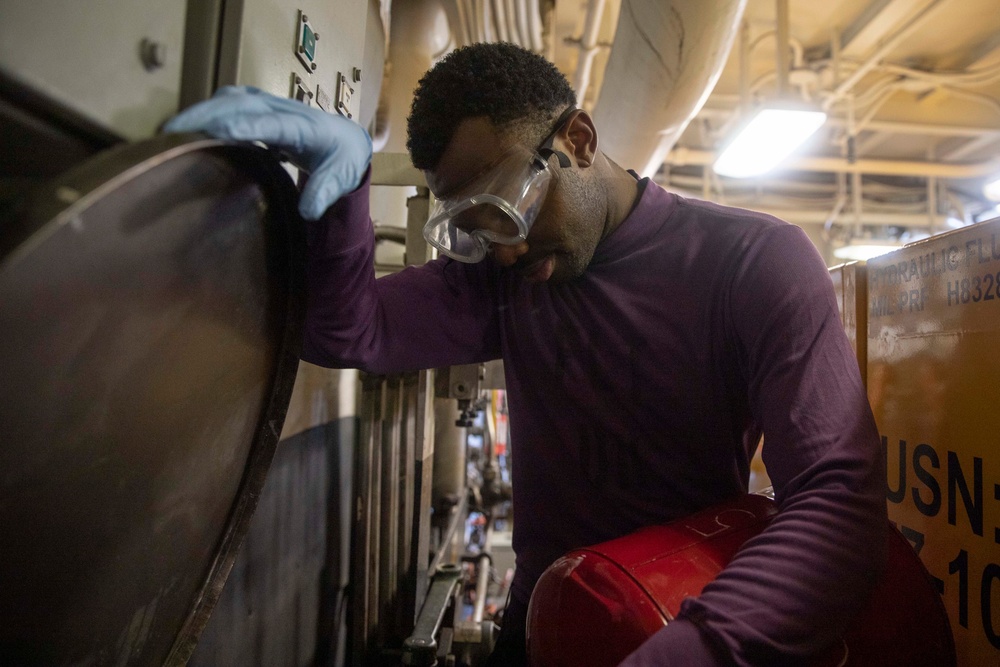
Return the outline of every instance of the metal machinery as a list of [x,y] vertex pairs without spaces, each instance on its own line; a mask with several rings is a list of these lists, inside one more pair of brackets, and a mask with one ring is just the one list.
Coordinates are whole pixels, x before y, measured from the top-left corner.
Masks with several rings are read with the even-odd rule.
[[[490,425],[489,392],[482,392],[482,366],[468,366],[389,377],[363,376],[361,440],[355,471],[355,505],[358,519],[353,532],[352,664],[476,664],[491,651],[494,638],[493,612],[487,611],[487,601],[502,608],[505,583],[494,574],[499,568],[494,561],[494,527],[509,516],[510,485],[502,480],[496,452],[496,429]],[[455,400],[471,403],[460,411],[455,410]],[[474,398],[457,398],[457,392]]]
[[[908,35],[947,17],[938,37],[956,38],[964,14],[941,16],[947,0],[798,3],[824,32],[806,51],[790,34],[788,2],[738,1],[590,0],[578,6],[539,0],[409,2],[381,0],[90,0],[1,0],[0,5],[0,539],[0,664],[252,665],[476,664],[490,648],[511,552],[501,529],[511,492],[505,482],[502,369],[487,364],[380,378],[297,363],[297,333],[302,314],[300,222],[293,207],[296,170],[263,149],[185,137],[156,137],[161,122],[225,84],[252,85],[349,118],[369,129],[377,148],[372,171],[378,273],[431,258],[419,232],[430,202],[422,176],[408,165],[399,129],[415,79],[448,49],[475,41],[516,40],[558,62],[602,128],[602,148],[626,166],[645,167],[662,183],[723,197],[722,183],[708,174],[714,147],[751,100],[775,80],[826,100],[838,114],[829,123],[837,155],[798,160],[796,171],[839,174],[835,182],[797,182],[806,192],[836,190],[832,208],[773,211],[794,222],[830,227],[844,210],[854,218],[845,228],[859,238],[872,226],[925,224],[940,232],[946,211],[963,208],[965,221],[987,210],[967,197],[957,206],[942,181],[978,178],[995,165],[989,96],[965,89],[993,83],[988,0],[950,4],[982,9],[960,63],[969,71],[941,75],[912,65],[922,52],[908,47],[889,61]],[[996,303],[1000,303],[996,222],[833,274],[887,449],[890,516],[920,552],[948,609],[960,664],[989,664],[1000,649],[1000,566],[993,396]],[[875,114],[894,93],[927,97],[933,92],[975,102],[979,117],[947,125],[908,122],[910,108],[883,122]],[[884,191],[871,175],[926,176],[926,207],[888,214],[861,191]],[[915,156],[911,136],[949,137],[941,155]],[[757,206],[748,187],[726,181],[731,202]],[[826,47],[829,10],[851,21]],[[759,46],[775,35],[780,72]],[[906,159],[887,160],[897,143],[904,144]],[[735,40],[739,57],[719,72]],[[619,7],[630,20],[611,25]]]
[[15,224],[4,226],[0,272],[0,361],[7,377],[2,385],[0,527],[6,555],[0,574],[0,655],[4,664],[181,664],[187,660],[220,593],[254,509],[274,451],[294,381],[302,310],[302,229],[294,223],[294,188],[289,178],[263,150],[181,136],[123,146],[56,178],[20,204]]
[[[262,148],[228,145],[196,136],[155,137],[162,121],[225,84],[254,85],[373,127],[386,54],[386,8],[374,1],[276,3],[265,0],[214,0],[184,3],[43,1],[0,5],[0,263],[0,438],[0,539],[7,553],[0,575],[0,664],[434,664],[438,653],[473,662],[492,646],[492,613],[485,609],[492,562],[488,551],[493,519],[507,499],[485,410],[500,373],[478,368],[443,369],[388,379],[297,363],[302,306],[302,225],[295,210],[295,170]],[[381,154],[375,165],[375,183],[422,185],[422,177],[395,156]],[[429,258],[418,234],[401,234],[411,264]],[[427,213],[427,190],[409,203],[416,230]],[[44,54],[31,40],[45,34]]]

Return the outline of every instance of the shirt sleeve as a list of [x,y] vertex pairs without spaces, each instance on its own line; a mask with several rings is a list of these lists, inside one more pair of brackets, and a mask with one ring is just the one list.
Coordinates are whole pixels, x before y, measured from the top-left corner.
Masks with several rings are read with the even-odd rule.
[[774,485],[779,512],[770,525],[743,546],[728,566],[697,597],[684,600],[677,620],[652,637],[623,663],[629,667],[660,665],[794,665],[835,645],[854,613],[863,607],[883,566],[886,518],[883,461],[879,437],[854,355],[842,327],[828,271],[802,229],[789,225],[774,226],[747,250],[734,272],[730,297],[731,330],[742,359],[751,411],[765,433],[764,462]]
[[326,367],[353,368],[384,374],[483,361],[499,357],[500,349],[497,316],[497,273],[488,261],[473,265],[442,259],[377,279],[374,272],[374,235],[369,213],[370,171],[359,188],[338,200],[318,221],[307,223],[307,311],[304,329],[302,360]]

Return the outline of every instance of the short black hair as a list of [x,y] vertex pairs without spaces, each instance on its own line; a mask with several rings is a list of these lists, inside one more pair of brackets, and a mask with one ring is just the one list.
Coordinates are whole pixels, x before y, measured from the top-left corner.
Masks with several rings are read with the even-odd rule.
[[407,125],[408,135],[407,146],[414,166],[420,169],[434,169],[460,122],[467,118],[485,116],[501,131],[523,124],[527,130],[538,135],[539,142],[550,130],[548,126],[564,109],[576,104],[576,95],[566,78],[544,57],[511,43],[477,43],[452,51],[423,76],[416,88]]

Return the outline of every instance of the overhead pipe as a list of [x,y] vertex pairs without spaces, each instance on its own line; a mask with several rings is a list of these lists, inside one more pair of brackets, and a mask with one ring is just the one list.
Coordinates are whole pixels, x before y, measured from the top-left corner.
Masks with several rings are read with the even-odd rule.
[[[856,163],[857,159],[856,141],[858,135],[856,121],[856,108],[854,94],[848,93],[848,101],[846,135],[846,142],[841,149],[845,152],[844,158],[849,163]],[[851,172],[851,181],[852,209],[855,236],[862,232],[862,209],[863,205],[862,176],[861,172]]]
[[518,5],[516,0],[503,0],[508,23],[508,30],[511,41],[524,47],[528,47],[522,28],[522,19]]
[[604,83],[592,115],[601,134],[601,149],[615,161],[648,177],[656,172],[691,120],[699,111],[718,80],[737,35],[747,0],[623,0],[614,41],[604,75]]
[[789,14],[788,0],[776,0],[776,22],[777,28],[776,32],[777,76],[777,94],[780,100],[787,96],[790,67],[789,59],[790,37]]
[[491,15],[496,29],[496,33],[498,41],[505,42],[511,42],[515,41],[510,34],[508,30],[509,22],[509,18],[507,14],[507,8],[504,0],[492,0],[490,4],[492,7],[492,14],[487,7],[486,15]]
[[535,49],[531,37],[530,23],[528,13],[529,9],[527,3],[522,0],[509,0],[513,8],[517,23],[517,30],[520,37],[520,42],[523,47],[534,51]]
[[[804,64],[804,47],[801,41],[790,36],[790,34],[784,38],[787,40],[789,50],[793,53],[791,63],[796,68],[801,68]],[[770,30],[759,34],[750,44],[750,50],[753,51],[766,39],[770,37],[777,37],[779,31],[775,30]]]
[[[840,197],[847,197],[846,174],[835,174],[837,178],[831,181],[821,181],[791,180],[779,173],[769,178],[734,180],[726,183],[733,199],[752,195],[763,196],[763,192],[775,197],[787,197],[789,201],[809,201],[826,210]],[[866,192],[877,198],[899,195],[908,197],[906,202],[888,202],[881,204],[877,201],[871,201],[865,210],[877,209],[882,205],[890,207],[895,211],[906,211],[916,213],[924,213],[926,209],[925,202],[914,197],[924,192],[924,184],[892,186],[882,182],[873,182],[866,187]],[[666,169],[657,176],[657,182],[671,188],[678,186],[692,191],[702,183],[701,175],[692,171],[688,174],[672,172],[665,178]]]
[[[966,179],[979,178],[1000,172],[1000,158],[979,163],[961,164],[951,164],[921,161],[861,159],[852,162],[844,158],[803,156],[790,158],[782,164],[782,170],[823,172],[836,173],[903,176],[927,178],[934,177],[949,179]],[[674,166],[701,166],[713,164],[716,158],[715,152],[679,147],[668,153],[668,161]]]
[[526,20],[528,24],[528,35],[530,39],[530,48],[535,52],[541,54],[545,48],[545,44],[542,35],[542,15],[539,0],[518,0],[522,9],[522,14],[526,14]]
[[[839,215],[844,204],[839,206],[835,203],[835,208],[832,212],[826,208],[791,208],[743,197],[732,197],[732,204],[752,208],[772,214],[787,222],[801,226],[814,225],[824,227],[819,232],[824,241],[832,242],[831,230],[832,226],[831,218],[833,214]],[[914,213],[900,213],[869,209],[865,210],[865,225],[880,225],[923,229],[928,227],[928,214],[924,210]],[[686,189],[671,182],[670,191],[687,198],[702,198],[695,189]],[[946,216],[939,213],[934,219],[934,229],[945,229],[947,225]],[[700,182],[701,177],[693,177]]]
[[922,9],[894,34],[886,40],[846,79],[824,100],[823,105],[824,110],[828,110],[838,101],[851,91],[856,84],[873,69],[880,64],[883,58],[926,20],[932,12],[943,0],[934,0]]
[[435,61],[453,47],[494,40],[495,30],[509,38],[523,41],[523,46],[539,53],[543,48],[539,0],[410,0],[392,5],[388,60],[389,65],[380,100],[376,128],[377,150],[396,153],[405,152],[405,128],[414,90],[419,80]]
[[[846,193],[837,197],[833,208],[827,216],[824,222],[824,229],[829,230],[839,217],[846,203]],[[824,239],[828,241],[831,239]],[[838,176],[842,176],[839,173]]]
[[[764,210],[790,223],[801,226],[806,225],[822,225],[825,233],[830,212],[825,209],[810,209],[769,207],[759,204],[751,204],[759,210]],[[868,225],[892,226],[923,229],[928,227],[928,216],[926,212],[908,214],[865,210],[863,224]],[[946,215],[936,215],[933,220],[933,229],[944,229],[946,225]],[[859,238],[863,235],[855,231],[854,238]],[[826,241],[833,242],[828,237]]]
[[467,8],[464,3],[458,0],[443,0],[443,7],[448,19],[449,27],[456,47],[468,45],[472,40],[472,32]]
[[577,45],[579,49],[578,60],[573,85],[577,95],[577,106],[582,107],[590,81],[593,61],[599,51],[597,43],[605,6],[605,0],[589,0],[587,7],[583,31]]
[[992,133],[973,138],[965,143],[941,156],[944,160],[955,162],[961,160],[967,156],[972,154],[987,147],[991,144],[1000,140],[1000,136],[996,133]]
[[498,41],[496,35],[489,6],[486,2],[471,2],[476,10],[476,14],[479,24],[479,33],[480,37],[479,41],[492,43]]
[[847,201],[846,175],[841,173],[836,174],[837,192],[837,196],[833,207],[824,221],[822,236],[823,240],[827,242],[831,242],[831,233],[832,227],[839,217]]
[[746,116],[749,112],[751,108],[750,73],[750,58],[752,49],[749,36],[750,32],[750,27],[748,21],[741,21],[739,36],[739,104],[740,116]]
[[440,54],[448,48],[451,38],[448,19],[443,4],[438,0],[415,0],[408,2],[397,2],[392,5],[389,49],[390,73],[382,94],[386,96],[386,111],[388,116],[387,135],[382,149],[389,152],[406,152],[406,120],[412,100],[412,94],[419,80]]
[[835,27],[831,29],[831,34],[830,38],[831,46],[832,76],[832,85],[836,88],[840,83],[841,51],[841,37],[838,29]]
[[[919,123],[902,121],[874,120],[867,124],[866,130],[902,134],[909,134],[976,138],[987,135],[996,137],[1000,140],[1000,132],[997,128],[927,123]],[[732,112],[732,108],[740,104],[740,98],[739,94],[723,93],[717,93],[712,96],[713,106],[706,106],[699,111],[699,115],[712,117],[729,116]],[[827,125],[840,128],[846,126],[847,118],[835,116],[827,119]]]
[[[933,136],[979,138],[991,137],[995,140],[1000,140],[1000,130],[994,128],[924,123],[914,123],[894,121],[883,121],[873,120],[866,123],[865,129],[872,131],[899,134],[928,135]],[[836,127],[845,127],[848,121],[842,118],[828,118],[827,124]]]
[[952,191],[945,187],[942,194],[944,199],[952,208],[964,225],[972,224],[972,219],[969,211],[963,201],[955,195]]

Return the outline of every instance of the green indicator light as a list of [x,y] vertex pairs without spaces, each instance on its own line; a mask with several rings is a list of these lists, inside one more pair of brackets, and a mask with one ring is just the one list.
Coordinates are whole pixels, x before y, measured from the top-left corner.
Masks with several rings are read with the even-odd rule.
[[305,56],[311,61],[315,61],[315,56],[316,42],[315,35],[311,28],[307,25],[303,25],[302,45]]

